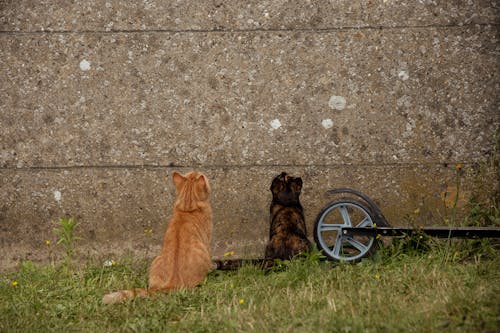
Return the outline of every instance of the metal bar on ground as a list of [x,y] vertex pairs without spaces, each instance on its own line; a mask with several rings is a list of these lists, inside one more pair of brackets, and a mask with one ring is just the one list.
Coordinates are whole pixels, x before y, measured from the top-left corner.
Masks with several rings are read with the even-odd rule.
[[341,229],[344,236],[378,236],[376,235],[385,236],[395,236],[410,235],[421,233],[434,237],[443,238],[500,238],[500,228],[486,227],[424,227],[420,228],[402,227],[379,227],[375,228],[369,227],[346,227]]

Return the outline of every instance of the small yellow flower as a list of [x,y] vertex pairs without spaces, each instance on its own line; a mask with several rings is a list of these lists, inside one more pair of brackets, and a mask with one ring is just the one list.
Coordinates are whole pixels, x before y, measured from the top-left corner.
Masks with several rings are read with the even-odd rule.
[[150,234],[154,231],[151,229],[144,229],[144,233],[148,233]]
[[373,223],[373,228],[377,228],[377,224],[375,223]]
[[239,304],[244,304],[245,300],[243,299],[239,299]]
[[374,277],[375,279],[380,280],[380,275],[379,274],[375,274]]
[[229,251],[223,254],[225,255],[222,256],[226,257],[233,256],[235,255],[235,251]]
[[50,247],[51,243],[51,241],[49,240],[45,240],[45,245],[48,247]]
[[381,235],[379,234],[377,234],[376,237],[377,240],[381,238]]
[[14,280],[14,281],[11,282],[11,286],[16,287],[18,284],[18,282]]
[[461,170],[462,168],[462,164],[461,163],[457,163],[455,166],[455,167],[457,170]]

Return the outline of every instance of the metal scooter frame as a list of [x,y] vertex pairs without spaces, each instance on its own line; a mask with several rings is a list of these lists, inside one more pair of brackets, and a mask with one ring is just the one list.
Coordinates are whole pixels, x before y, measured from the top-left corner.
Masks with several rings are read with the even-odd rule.
[[[402,227],[391,227],[379,208],[371,198],[361,192],[348,188],[340,188],[326,192],[333,195],[348,195],[329,203],[321,210],[316,219],[314,227],[314,238],[318,247],[328,259],[340,261],[355,261],[373,254],[377,245],[376,239],[385,236],[392,236],[413,235],[418,233],[441,238],[500,238],[500,228],[478,227],[424,227],[420,228]],[[337,219],[329,218],[329,215],[336,215]],[[334,236],[328,236],[329,232]],[[357,215],[357,219],[352,217]]]

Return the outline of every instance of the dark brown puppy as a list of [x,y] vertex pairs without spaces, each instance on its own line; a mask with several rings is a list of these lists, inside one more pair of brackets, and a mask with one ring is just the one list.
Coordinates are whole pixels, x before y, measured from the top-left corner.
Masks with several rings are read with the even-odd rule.
[[271,190],[273,197],[270,207],[271,220],[270,227],[270,239],[266,247],[265,254],[265,259],[278,259],[287,260],[300,253],[308,252],[311,248],[311,244],[307,238],[306,226],[303,209],[300,203],[299,198],[302,186],[302,179],[299,177],[292,177],[283,172],[273,179],[270,190]]

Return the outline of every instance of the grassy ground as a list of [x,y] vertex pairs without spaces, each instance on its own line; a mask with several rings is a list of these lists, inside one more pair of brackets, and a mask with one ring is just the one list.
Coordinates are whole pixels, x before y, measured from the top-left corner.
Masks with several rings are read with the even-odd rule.
[[278,265],[274,270],[267,272],[250,265],[233,272],[214,271],[208,277],[205,284],[194,290],[154,296],[148,299],[137,299],[124,304],[104,305],[100,301],[105,292],[116,289],[146,286],[148,262],[141,260],[123,259],[114,266],[105,267],[100,263],[89,263],[84,269],[72,270],[64,266],[38,266],[26,261],[17,272],[0,277],[0,332],[7,332],[227,332],[498,332],[500,324],[500,280],[498,251],[491,245],[468,241],[450,245],[446,242],[432,243],[421,246],[399,239],[395,244],[378,251],[375,256],[357,264],[334,264],[318,260],[315,256]]

